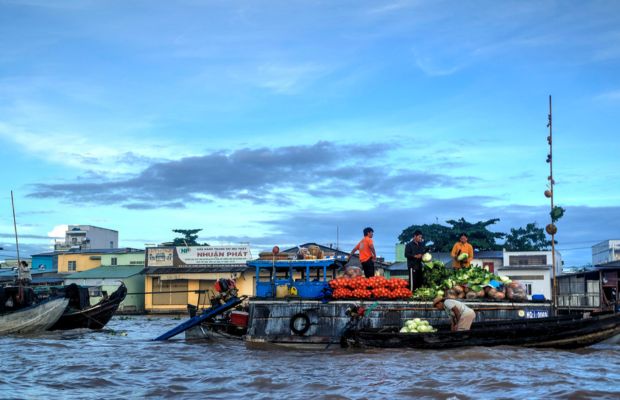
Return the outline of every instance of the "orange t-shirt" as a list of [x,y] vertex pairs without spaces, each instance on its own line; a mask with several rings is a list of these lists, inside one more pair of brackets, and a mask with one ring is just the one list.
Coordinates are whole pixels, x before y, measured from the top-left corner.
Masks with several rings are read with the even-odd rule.
[[372,258],[373,254],[371,248],[373,245],[373,241],[370,237],[366,236],[358,243],[359,244],[355,248],[359,250],[359,256],[360,262],[365,262]]
[[[463,243],[459,241],[455,243],[451,252],[451,255],[454,260],[453,262],[453,266],[458,267],[468,267],[471,265],[471,261],[474,257],[474,251],[472,246],[468,243],[463,244]],[[463,261],[458,261],[457,259],[458,255],[464,253],[468,253],[469,257]]]

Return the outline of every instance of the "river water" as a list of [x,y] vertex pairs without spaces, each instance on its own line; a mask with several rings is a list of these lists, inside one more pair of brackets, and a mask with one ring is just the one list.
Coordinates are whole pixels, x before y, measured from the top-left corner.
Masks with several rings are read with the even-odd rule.
[[508,347],[488,348],[471,348],[448,351],[385,350],[359,351],[345,351],[335,347],[325,351],[300,351],[273,349],[248,350],[242,342],[190,342],[180,339],[157,343],[150,340],[183,321],[167,317],[117,317],[112,319],[105,330],[97,332],[84,330],[48,333],[34,337],[0,337],[1,366],[0,383],[0,399],[118,399],[137,398],[214,399],[219,398],[372,399],[417,398],[468,399],[481,398],[620,398],[620,345],[602,344],[576,351],[538,350]]

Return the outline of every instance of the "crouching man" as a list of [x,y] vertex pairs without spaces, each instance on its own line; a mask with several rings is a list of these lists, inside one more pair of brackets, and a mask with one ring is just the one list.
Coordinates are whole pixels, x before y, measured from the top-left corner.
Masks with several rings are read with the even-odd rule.
[[470,330],[472,324],[476,316],[475,312],[464,304],[456,300],[450,299],[445,299],[441,297],[437,297],[433,302],[433,306],[439,310],[445,310],[451,321],[451,331],[463,331]]

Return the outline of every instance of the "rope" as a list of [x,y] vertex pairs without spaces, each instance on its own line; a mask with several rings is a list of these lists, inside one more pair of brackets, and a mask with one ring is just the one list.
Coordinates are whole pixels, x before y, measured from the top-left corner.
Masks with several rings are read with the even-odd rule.
[[151,294],[159,294],[180,293],[193,293],[202,294],[207,293],[211,290],[177,290],[175,291],[163,291],[157,292],[153,291],[147,292],[135,292],[127,293],[127,295]]

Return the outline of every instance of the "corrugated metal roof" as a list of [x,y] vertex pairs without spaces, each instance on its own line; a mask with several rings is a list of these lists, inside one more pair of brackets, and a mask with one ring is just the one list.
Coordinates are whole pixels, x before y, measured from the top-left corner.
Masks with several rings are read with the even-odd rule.
[[51,256],[63,254],[130,254],[143,253],[146,251],[143,249],[127,248],[105,248],[101,249],[70,249],[66,251],[55,251],[33,254],[32,257],[37,256]]
[[89,270],[66,275],[66,279],[77,279],[100,278],[126,278],[140,273],[144,270],[144,266],[102,266]]
[[494,258],[503,259],[503,251],[499,250],[500,251],[483,251],[475,252],[474,254],[474,258]]

